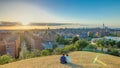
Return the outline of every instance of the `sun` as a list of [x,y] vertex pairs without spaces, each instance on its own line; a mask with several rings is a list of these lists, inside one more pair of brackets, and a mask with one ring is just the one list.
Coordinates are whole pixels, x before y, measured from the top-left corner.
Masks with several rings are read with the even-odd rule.
[[23,25],[28,25],[28,23],[32,22],[29,20],[31,19],[23,18],[19,20],[22,24]]

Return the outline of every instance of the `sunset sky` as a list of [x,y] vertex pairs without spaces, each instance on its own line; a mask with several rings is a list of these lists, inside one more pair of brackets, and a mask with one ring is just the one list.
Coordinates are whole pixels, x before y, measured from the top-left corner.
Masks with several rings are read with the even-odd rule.
[[0,21],[15,21],[25,23],[23,24],[28,24],[30,22],[44,22],[61,23],[76,23],[92,25],[96,25],[96,24],[101,26],[103,23],[107,25],[107,26],[114,27],[120,27],[120,0],[10,0],[0,0]]

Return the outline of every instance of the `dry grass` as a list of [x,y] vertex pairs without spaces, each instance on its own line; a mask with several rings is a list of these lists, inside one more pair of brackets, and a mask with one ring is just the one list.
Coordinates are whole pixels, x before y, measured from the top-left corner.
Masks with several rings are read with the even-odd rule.
[[[41,57],[29,59],[19,61],[3,65],[0,66],[0,68],[120,68],[120,57],[113,56],[104,54],[95,53],[91,52],[80,51],[82,52],[74,52],[70,53],[70,55],[72,59],[72,64],[61,64],[59,63],[59,59],[60,55],[56,55],[52,56]],[[99,54],[99,55],[98,59],[106,64],[107,64],[107,66],[103,66],[102,64],[97,63],[93,64],[94,59],[98,54]]]

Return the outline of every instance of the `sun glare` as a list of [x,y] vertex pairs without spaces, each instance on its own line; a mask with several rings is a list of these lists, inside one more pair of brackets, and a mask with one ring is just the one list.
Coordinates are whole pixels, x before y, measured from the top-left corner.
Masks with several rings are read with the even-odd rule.
[[23,24],[21,25],[26,25],[31,22],[28,20],[23,19],[25,20],[21,20],[19,21]]

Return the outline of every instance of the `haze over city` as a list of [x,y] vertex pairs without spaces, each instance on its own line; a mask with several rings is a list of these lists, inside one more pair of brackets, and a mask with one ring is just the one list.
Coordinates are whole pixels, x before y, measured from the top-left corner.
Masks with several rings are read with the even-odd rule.
[[119,5],[120,1],[118,0],[10,0],[12,1],[6,0],[0,0],[0,21],[7,21],[16,22],[20,22],[25,25],[31,23],[31,22],[35,22],[44,23],[44,22],[51,23],[77,23],[86,25],[90,26],[89,25],[93,27],[97,26],[101,27],[103,23],[107,26],[116,28],[120,27],[120,7],[119,9],[120,3]]

